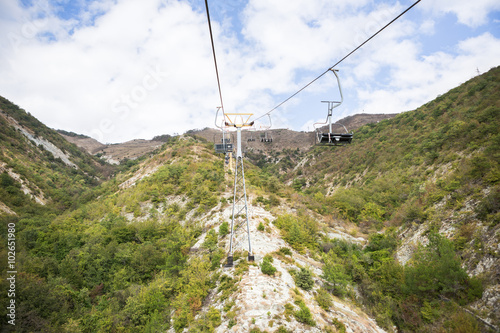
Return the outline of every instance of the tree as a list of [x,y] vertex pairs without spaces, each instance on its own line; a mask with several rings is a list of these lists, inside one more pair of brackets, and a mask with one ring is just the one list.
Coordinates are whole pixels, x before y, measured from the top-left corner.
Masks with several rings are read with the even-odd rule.
[[436,297],[442,294],[457,298],[466,287],[468,280],[467,274],[461,266],[461,262],[455,252],[451,241],[437,233],[432,233],[428,235],[429,243],[426,247],[420,247],[414,255],[411,264],[406,267],[405,272],[405,290],[407,294],[412,293],[424,298],[432,297]]
[[223,237],[229,233],[229,223],[226,221],[219,226],[219,234],[222,238]]
[[295,281],[297,285],[298,286],[303,289],[307,291],[311,290],[312,289],[314,285],[314,281],[312,277],[311,271],[305,268],[300,268],[300,271],[298,271],[295,277]]
[[326,254],[324,254],[323,258],[324,260],[323,273],[322,277],[329,282],[330,282],[333,288],[333,292],[338,295],[343,295],[345,292],[345,288],[348,282],[348,275],[346,274],[344,266],[340,258],[338,258],[334,251],[330,251]]
[[209,251],[210,254],[216,250],[217,248],[218,243],[218,239],[217,234],[214,229],[211,229],[207,234],[204,241],[202,246]]

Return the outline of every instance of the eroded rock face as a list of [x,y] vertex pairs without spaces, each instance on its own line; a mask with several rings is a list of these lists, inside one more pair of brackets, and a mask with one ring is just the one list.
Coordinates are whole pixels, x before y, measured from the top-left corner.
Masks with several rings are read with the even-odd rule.
[[[10,168],[8,168],[6,163],[0,162],[0,173],[7,172],[8,175],[21,185],[21,190],[24,194],[28,195],[39,204],[44,205],[48,202],[44,195],[43,191],[34,184],[29,182],[20,175],[16,173]],[[7,206],[0,202],[0,210],[4,211],[9,214],[16,215],[16,213],[7,207]]]
[[[306,254],[301,254],[293,250],[291,256],[273,256],[273,265],[277,271],[273,276],[266,275],[260,270],[260,265],[267,254],[271,254],[283,247],[290,247],[280,236],[280,231],[271,223],[275,218],[271,213],[258,206],[249,205],[251,245],[255,259],[255,263],[248,263],[248,270],[238,275],[237,271],[240,263],[247,265],[247,257],[243,256],[235,260],[233,268],[225,268],[221,267],[219,273],[228,276],[236,281],[236,290],[226,298],[222,299],[223,291],[214,288],[209,295],[199,316],[207,312],[210,307],[218,309],[222,315],[222,324],[214,330],[218,332],[248,332],[255,327],[262,331],[275,332],[281,326],[292,332],[325,332],[325,327],[334,328],[334,320],[344,324],[347,332],[357,332],[376,333],[385,332],[375,322],[359,308],[348,300],[334,298],[333,305],[328,311],[323,310],[315,300],[314,295],[323,284],[321,277],[323,265]],[[207,231],[212,228],[217,229],[222,222],[231,220],[232,206],[222,209],[218,206],[204,218]],[[315,283],[311,291],[306,291],[297,287],[289,270],[299,270],[300,266],[307,268],[313,273]],[[286,307],[292,306],[295,312],[300,308],[294,303],[299,297],[309,309],[316,326],[311,326],[298,322],[294,316],[286,313]],[[234,244],[234,250],[242,252],[248,250],[248,239],[245,226],[237,227]],[[235,302],[231,309],[235,316],[232,321],[223,309],[230,302]],[[206,233],[204,233],[194,247],[194,254],[201,249]],[[228,235],[222,240],[228,252],[229,248]],[[265,231],[256,230],[260,223],[265,224]],[[340,238],[343,232],[332,230]]]
[[37,137],[34,132],[29,129],[24,127],[20,124],[13,118],[6,114],[2,113],[3,117],[7,120],[7,122],[20,132],[36,146],[40,146],[51,153],[55,157],[53,158],[58,158],[62,160],[65,164],[74,168],[78,169],[77,165],[70,161],[70,155],[65,153],[51,142],[41,137]]
[[495,324],[499,321],[500,317],[500,285],[498,284],[493,286],[489,287],[485,290],[484,290],[482,298],[478,301],[474,303],[471,307],[476,310],[480,313],[486,312],[491,314],[484,320],[491,324]]

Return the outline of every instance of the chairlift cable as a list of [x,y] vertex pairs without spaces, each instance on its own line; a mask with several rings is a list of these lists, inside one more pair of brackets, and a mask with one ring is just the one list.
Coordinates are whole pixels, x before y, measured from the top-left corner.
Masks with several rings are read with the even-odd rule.
[[214,61],[215,68],[218,86],[220,100],[222,112],[224,116],[225,111],[224,110],[222,94],[219,76],[217,62],[215,48],[212,30],[210,17],[208,4],[208,0],[205,0],[206,11],[208,23],[211,42],[212,50]]
[[422,0],[418,0],[396,17],[392,20],[370,37],[345,56],[340,60],[332,66],[326,70],[299,90],[283,101],[276,106],[272,109],[261,116],[255,119],[254,122],[260,119],[274,111],[304,90],[312,84],[331,70],[332,70],[339,64],[343,61],[350,56],[360,48],[393,23],[419,3]]

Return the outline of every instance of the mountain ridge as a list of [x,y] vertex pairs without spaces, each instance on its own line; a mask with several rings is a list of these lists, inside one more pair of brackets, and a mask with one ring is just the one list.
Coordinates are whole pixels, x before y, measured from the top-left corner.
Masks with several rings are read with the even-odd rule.
[[[61,130],[57,131],[68,141],[75,144],[88,152],[101,158],[112,164],[117,164],[130,159],[135,159],[150,153],[173,137],[169,135],[157,136],[150,140],[140,139],[136,139],[121,143],[109,144],[105,144],[87,136]],[[306,150],[313,146],[315,141],[314,132],[295,131],[287,129],[269,129],[268,131],[262,130],[257,130],[243,131],[242,139],[243,143],[243,147],[245,151],[258,151],[265,152],[267,156],[272,151],[281,151],[285,149],[295,149]],[[346,117],[338,121],[349,129],[349,131],[353,131],[364,125],[377,122],[394,117],[397,114],[358,114]],[[186,132],[186,134],[199,136],[209,142],[218,143],[222,138],[220,130],[210,128],[206,128],[201,130],[191,130]],[[260,140],[261,135],[265,135],[266,131],[269,136],[274,138],[272,143],[261,143]],[[236,138],[232,137],[233,143]],[[256,141],[250,141],[251,138]]]

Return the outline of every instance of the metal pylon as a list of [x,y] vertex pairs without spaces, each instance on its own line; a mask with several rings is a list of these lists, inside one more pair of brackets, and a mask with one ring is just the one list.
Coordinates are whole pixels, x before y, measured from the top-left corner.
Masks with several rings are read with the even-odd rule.
[[246,222],[246,229],[248,240],[248,261],[254,261],[254,256],[251,247],[251,243],[249,227],[248,207],[244,171],[244,165],[242,156],[241,141],[241,126],[235,126],[237,129],[237,148],[234,172],[234,183],[233,204],[231,225],[230,244],[226,267],[233,267],[233,255],[235,234],[235,230],[245,222]]

